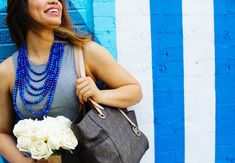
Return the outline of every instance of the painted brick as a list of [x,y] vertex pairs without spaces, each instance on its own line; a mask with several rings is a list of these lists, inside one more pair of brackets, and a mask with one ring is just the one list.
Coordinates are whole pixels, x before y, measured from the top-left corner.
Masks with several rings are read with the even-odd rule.
[[104,32],[104,36],[105,34],[105,32],[110,33],[114,33],[116,30],[115,17],[111,16],[109,17],[98,16],[94,17],[96,24],[95,22],[94,27],[99,33]]
[[217,116],[217,133],[216,138],[217,142],[216,147],[216,159],[218,163],[222,163],[235,162],[235,143],[234,139],[235,133],[235,129],[232,127],[235,121],[235,117],[234,104],[235,106],[234,93],[235,89],[234,85],[235,75],[234,76],[235,68],[235,64],[234,60],[235,58],[234,54],[235,44],[235,29],[233,28],[235,24],[234,20],[235,14],[235,2],[231,0],[225,0],[223,1],[215,0],[215,27],[216,25],[215,33],[216,41],[215,41],[217,56],[217,67],[216,75],[217,81]]
[[1,53],[0,58],[0,62],[6,58],[10,55],[14,53],[16,50],[15,45],[13,44],[1,44],[0,47],[0,51]]
[[73,23],[73,24],[78,25],[84,24],[83,18],[84,19],[86,19],[86,17],[82,17],[81,15],[85,15],[86,11],[85,10],[81,10],[79,13],[81,14],[78,14],[78,11],[76,10],[70,10],[69,13],[70,13],[70,17]]
[[7,27],[5,21],[6,17],[6,13],[0,13],[0,29],[5,28]]
[[101,44],[109,50],[112,55],[116,58],[117,58],[116,38],[115,21],[116,23],[115,16],[115,7],[114,0],[93,0],[93,8],[94,28],[94,33],[96,37],[96,39],[95,40]]
[[[218,115],[217,116],[218,119],[222,119],[233,118],[235,117],[235,103],[227,103],[223,102],[222,104],[222,102],[218,102],[217,107],[226,108],[227,108],[226,111],[226,112],[223,112]],[[232,114],[227,114],[228,111],[230,113]]]
[[225,145],[221,146],[221,148],[217,149],[221,151],[220,153],[222,153],[222,154],[218,156],[218,157],[220,161],[220,163],[234,163],[235,161],[235,152],[234,154],[235,149],[235,145]]
[[73,0],[69,0],[67,1],[68,9],[75,10],[85,9],[86,5],[86,0],[76,0],[76,2],[73,1]]
[[100,15],[99,16],[104,18],[105,20],[108,16],[112,16],[110,17],[114,16],[111,12],[110,14],[110,9],[113,9],[113,6],[115,6],[115,1],[110,1],[104,2],[95,0],[95,3],[93,5],[94,8],[98,8],[103,10],[96,10],[96,15]]
[[7,43],[12,43],[12,41],[10,37],[10,34],[8,29],[1,29],[0,32],[0,44],[7,44],[5,43],[9,44]]
[[156,151],[157,154],[156,155],[157,158],[160,158],[158,159],[163,161],[161,162],[167,162],[172,163],[176,162],[176,152],[174,150],[170,150],[168,151],[163,151],[165,152],[160,151]]
[[6,12],[6,10],[7,0],[2,0],[0,4],[0,12]]

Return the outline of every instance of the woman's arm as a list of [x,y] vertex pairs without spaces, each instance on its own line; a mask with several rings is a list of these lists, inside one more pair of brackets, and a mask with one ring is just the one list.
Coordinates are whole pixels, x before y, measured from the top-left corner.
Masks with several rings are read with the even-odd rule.
[[[89,77],[77,79],[77,94],[81,102],[86,101],[90,97],[97,102],[101,104],[117,107],[124,108],[135,104],[141,100],[142,96],[141,87],[137,80],[132,76],[115,61],[110,53],[103,47],[94,42],[90,42],[84,49],[84,54],[85,66],[86,72]],[[98,90],[98,89],[93,81],[97,79],[103,81],[109,89],[107,90]]]
[[11,135],[12,133],[12,126],[13,118],[12,114],[13,114],[12,102],[12,98],[10,94],[10,72],[11,62],[9,58],[2,63],[0,63],[0,155],[3,155],[8,161],[14,163],[27,162],[31,162],[34,160],[27,158],[25,158],[21,152],[16,148],[16,144]]

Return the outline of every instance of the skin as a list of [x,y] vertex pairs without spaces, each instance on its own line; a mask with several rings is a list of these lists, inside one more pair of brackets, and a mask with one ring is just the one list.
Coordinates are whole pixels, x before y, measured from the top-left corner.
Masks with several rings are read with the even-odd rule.
[[[80,102],[82,103],[86,102],[88,98],[91,98],[98,103],[111,106],[123,108],[133,105],[140,101],[142,97],[141,88],[137,80],[133,77],[117,63],[115,61],[110,53],[103,47],[94,42],[90,41],[84,48],[85,72],[86,70],[87,77],[76,79],[76,93]],[[34,162],[34,160],[29,158],[25,158],[22,154],[16,147],[16,144],[11,135],[13,127],[12,125],[13,119],[12,95],[15,78],[14,69],[11,56],[4,61],[0,65],[0,109],[0,154],[4,156],[9,162],[16,163],[27,163]],[[61,3],[55,0],[29,0],[29,10],[33,18],[37,21],[42,24],[48,25],[48,28],[42,29],[39,31],[28,31],[26,40],[28,53],[28,58],[34,62],[40,64],[46,63],[48,60],[50,52],[50,48],[54,39],[53,28],[60,25],[61,21],[61,13],[54,14],[52,15],[45,12],[50,6],[57,6],[61,11],[62,7]],[[102,81],[111,89],[105,90],[99,90],[95,83],[96,78]],[[44,160],[39,162],[48,162]]]

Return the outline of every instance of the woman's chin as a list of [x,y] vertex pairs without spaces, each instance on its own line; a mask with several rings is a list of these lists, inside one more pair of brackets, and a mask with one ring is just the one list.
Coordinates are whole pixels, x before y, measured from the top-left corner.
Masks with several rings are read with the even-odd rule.
[[61,20],[59,19],[48,19],[48,20],[43,22],[44,25],[46,26],[53,27],[57,27],[61,25]]
[[51,22],[47,24],[48,26],[53,28],[58,27],[61,25],[61,22],[53,22],[55,23]]
[[51,22],[47,24],[44,24],[47,29],[53,29],[57,28],[62,24],[60,23],[53,23]]

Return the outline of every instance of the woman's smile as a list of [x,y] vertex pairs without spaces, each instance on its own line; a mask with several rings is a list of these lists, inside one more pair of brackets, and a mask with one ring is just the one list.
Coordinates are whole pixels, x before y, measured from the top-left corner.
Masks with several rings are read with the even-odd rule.
[[60,16],[61,12],[61,10],[59,6],[55,5],[45,10],[45,11],[43,12],[51,15]]

